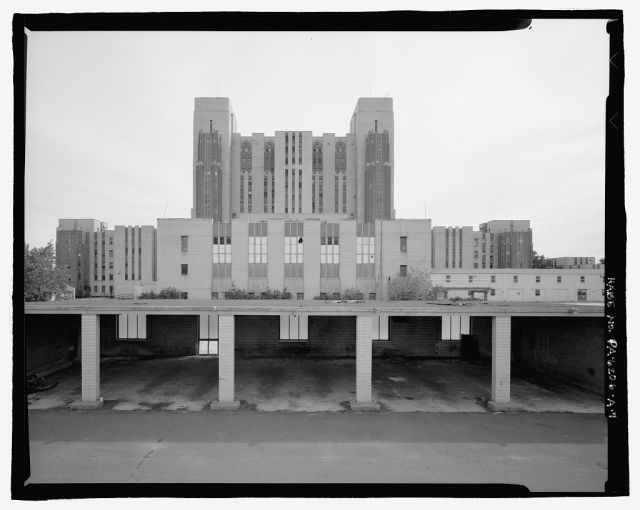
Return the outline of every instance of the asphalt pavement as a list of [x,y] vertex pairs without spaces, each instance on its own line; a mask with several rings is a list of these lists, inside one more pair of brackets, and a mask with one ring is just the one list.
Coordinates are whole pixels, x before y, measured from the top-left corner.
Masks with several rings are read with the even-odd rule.
[[602,415],[565,413],[429,413],[279,412],[263,413],[254,411],[218,412],[133,411],[126,413],[103,409],[93,411],[29,410],[31,483],[345,483],[499,483],[522,484],[532,491],[555,492],[602,492],[607,476],[606,422]]

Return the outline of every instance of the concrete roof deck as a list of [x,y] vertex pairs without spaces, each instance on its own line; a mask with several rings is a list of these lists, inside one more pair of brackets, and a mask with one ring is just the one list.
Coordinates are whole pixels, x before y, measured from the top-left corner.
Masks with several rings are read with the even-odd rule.
[[118,314],[130,312],[144,312],[150,314],[183,315],[191,315],[203,312],[232,313],[238,315],[268,315],[284,313],[305,313],[311,315],[351,315],[380,313],[401,316],[431,316],[454,315],[489,316],[531,316],[544,317],[565,316],[604,317],[604,304],[599,302],[575,302],[569,303],[547,302],[486,302],[474,301],[462,302],[440,301],[411,301],[383,302],[375,301],[345,302],[313,300],[210,300],[203,299],[173,300],[156,299],[151,300],[95,298],[86,298],[66,301],[36,302],[25,302],[25,314]]

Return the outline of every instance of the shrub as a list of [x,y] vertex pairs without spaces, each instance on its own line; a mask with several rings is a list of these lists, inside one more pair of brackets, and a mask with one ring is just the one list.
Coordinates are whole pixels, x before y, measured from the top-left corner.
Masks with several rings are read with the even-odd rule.
[[252,299],[291,299],[292,295],[286,288],[282,291],[268,289],[258,294],[253,291],[238,288],[233,285],[225,294],[225,299],[238,299],[236,300],[245,299],[245,300]]
[[157,299],[182,299],[183,294],[174,287],[168,287],[162,289],[157,295]]
[[350,288],[344,290],[341,295],[341,299],[346,300],[364,300],[364,293],[355,288]]
[[[356,288],[350,288],[343,291],[338,299],[343,300],[364,300],[364,293]],[[316,296],[312,299],[317,300],[333,300],[337,299],[332,296],[332,294],[325,293]]]
[[408,301],[435,300],[445,295],[446,289],[441,286],[432,286],[430,280],[429,273],[423,269],[417,269],[413,267],[409,268],[406,276],[396,275],[389,283],[389,301]]

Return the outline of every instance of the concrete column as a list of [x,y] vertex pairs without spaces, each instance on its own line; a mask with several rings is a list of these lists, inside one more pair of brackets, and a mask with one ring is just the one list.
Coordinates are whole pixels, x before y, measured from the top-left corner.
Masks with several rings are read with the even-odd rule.
[[356,401],[351,403],[351,408],[354,410],[371,411],[380,409],[379,403],[372,402],[372,347],[371,322],[372,320],[370,316],[357,316],[356,325]]
[[237,408],[239,404],[234,399],[234,389],[235,375],[234,367],[235,363],[234,350],[234,341],[235,331],[233,314],[220,314],[218,320],[218,328],[219,346],[218,350],[219,372],[219,393],[218,402],[211,402],[211,410],[220,409]]
[[96,408],[103,406],[103,401],[100,395],[100,319],[98,314],[82,314],[81,320],[81,400],[73,402],[71,408]]
[[492,374],[491,399],[488,404],[491,409],[496,410],[512,410],[510,403],[510,373],[511,351],[511,317],[501,317],[492,317]]

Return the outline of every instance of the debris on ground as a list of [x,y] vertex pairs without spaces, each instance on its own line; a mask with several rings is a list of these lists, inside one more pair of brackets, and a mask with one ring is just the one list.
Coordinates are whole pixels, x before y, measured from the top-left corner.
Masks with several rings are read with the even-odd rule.
[[27,393],[33,393],[37,392],[44,391],[54,388],[58,383],[58,381],[52,381],[48,380],[44,377],[33,374],[27,377]]

